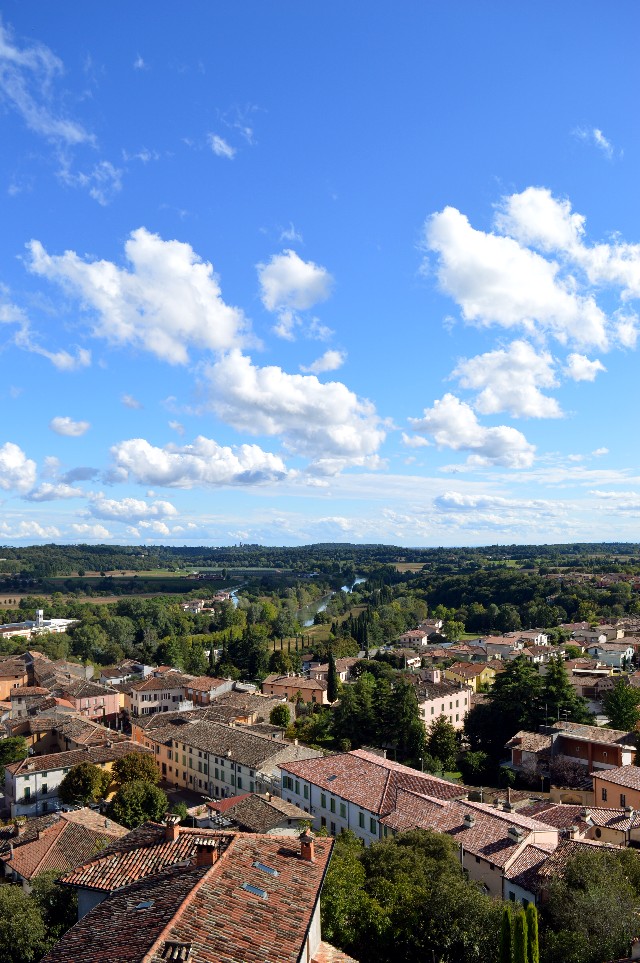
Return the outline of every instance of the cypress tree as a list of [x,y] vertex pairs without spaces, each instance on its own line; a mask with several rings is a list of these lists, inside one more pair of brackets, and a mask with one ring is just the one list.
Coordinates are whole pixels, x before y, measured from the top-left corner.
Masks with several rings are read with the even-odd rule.
[[512,926],[512,913],[510,905],[505,905],[503,909],[500,936],[500,944],[499,963],[512,963],[512,945],[513,941]]
[[530,902],[526,910],[528,951],[528,963],[539,963],[540,958],[538,934],[538,914],[536,906]]
[[520,908],[515,917],[515,922],[513,944],[513,963],[529,963],[528,954],[527,921],[524,909]]
[[338,697],[339,687],[339,680],[334,657],[332,652],[330,652],[328,662],[327,696],[329,702],[332,703],[336,701]]

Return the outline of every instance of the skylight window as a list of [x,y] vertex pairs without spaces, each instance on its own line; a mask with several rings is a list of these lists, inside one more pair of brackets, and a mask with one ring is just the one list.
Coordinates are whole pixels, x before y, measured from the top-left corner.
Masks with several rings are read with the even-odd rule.
[[242,883],[242,889],[264,900],[268,900],[268,895],[266,891],[260,888],[249,883]]
[[146,900],[139,903],[135,906],[135,910],[140,910],[152,908],[154,904],[154,900]]
[[279,877],[279,872],[275,869],[260,862],[256,860],[252,865],[259,870],[268,874],[273,877]]
[[333,781],[337,778],[337,775],[334,774],[334,775],[329,776],[326,780],[330,782]]

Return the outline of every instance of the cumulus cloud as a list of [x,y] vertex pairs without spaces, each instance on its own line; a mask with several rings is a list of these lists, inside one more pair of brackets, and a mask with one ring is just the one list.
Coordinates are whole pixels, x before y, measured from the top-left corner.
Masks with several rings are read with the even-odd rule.
[[70,526],[72,530],[76,535],[87,537],[91,539],[102,539],[111,538],[112,536],[109,530],[104,526],[97,524],[94,525],[85,523],[75,523]]
[[413,448],[417,448],[430,446],[432,444],[425,437],[418,435],[411,436],[404,432],[402,432],[402,442],[406,447]]
[[370,402],[359,398],[341,382],[321,383],[315,375],[288,374],[276,366],[259,367],[238,351],[232,351],[208,369],[211,404],[217,415],[238,430],[250,433],[281,437],[286,448],[293,453],[312,457],[317,460],[324,458],[338,458],[344,464],[364,464],[363,459],[373,457],[386,436],[374,407]]
[[166,523],[159,521],[141,521],[138,526],[138,528],[144,529],[155,534],[168,536],[172,533]]
[[144,439],[129,439],[112,447],[111,452],[117,468],[128,476],[141,483],[159,486],[189,489],[198,486],[211,487],[252,485],[282,479],[288,471],[280,457],[262,450],[258,445],[242,445],[234,448],[220,445],[214,441],[199,435],[191,445],[180,446],[168,445],[164,448],[155,447]]
[[594,490],[590,493],[599,499],[607,502],[614,511],[623,513],[628,512],[638,512],[640,509],[640,492],[636,491],[614,491]]
[[425,230],[426,246],[438,255],[437,275],[442,288],[458,302],[465,320],[484,326],[497,325],[506,328],[520,327],[529,332],[542,331],[553,335],[561,342],[571,341],[603,347],[607,346],[607,318],[591,294],[577,294],[574,278],[562,276],[559,264],[522,245],[515,238],[473,229],[465,216],[452,206],[428,218]]
[[553,388],[558,384],[554,372],[554,362],[551,354],[545,351],[538,352],[527,342],[518,340],[511,343],[508,348],[492,351],[460,362],[453,373],[463,387],[479,391],[474,403],[475,408],[484,415],[506,411],[516,417],[555,418],[562,416],[562,411],[556,399],[544,394],[539,388]]
[[129,394],[123,394],[121,398],[121,403],[126,407],[132,410],[139,410],[143,408],[142,403],[133,396]]
[[61,534],[60,530],[54,526],[44,526],[36,521],[23,520],[16,525],[12,525],[6,522],[0,522],[0,537],[12,540],[17,539],[46,539],[59,538]]
[[13,490],[23,493],[28,491],[34,487],[36,479],[36,463],[27,457],[23,450],[17,445],[11,442],[6,442],[0,448],[0,488],[6,491]]
[[609,449],[605,447],[601,447],[599,448],[594,450],[592,453],[593,456],[601,456],[609,453]]
[[432,408],[424,410],[423,418],[409,418],[415,431],[424,433],[433,437],[438,447],[472,452],[467,462],[473,466],[500,465],[512,468],[530,467],[534,459],[535,447],[529,443],[521,432],[509,426],[485,427],[480,424],[472,408],[448,392],[442,399],[436,401]]
[[67,416],[57,416],[52,419],[49,424],[49,428],[56,433],[63,436],[74,437],[80,437],[86,433],[90,427],[90,423],[86,421],[75,421],[71,418]]
[[36,43],[20,47],[10,32],[0,22],[0,92],[4,101],[19,114],[27,127],[32,131],[55,143],[70,146],[86,143],[93,143],[94,138],[81,124],[65,116],[61,109],[57,109],[54,88],[55,81],[64,73],[64,64],[45,44]]
[[257,268],[262,303],[267,310],[277,315],[278,321],[273,330],[280,336],[291,340],[295,326],[300,322],[296,312],[307,310],[329,297],[333,284],[333,278],[327,270],[311,261],[305,262],[293,250],[287,249],[280,254],[272,256],[268,263],[258,263]]
[[101,493],[92,498],[89,510],[93,516],[102,519],[129,522],[152,518],[174,517],[178,512],[174,505],[167,501],[159,500],[151,503],[142,499],[126,498],[120,500],[108,499]]
[[229,159],[234,159],[237,150],[232,146],[222,137],[216,134],[210,133],[208,137],[209,144],[213,153],[217,156]]
[[31,501],[38,502],[83,497],[85,493],[81,489],[75,488],[63,482],[52,484],[54,483],[45,482],[29,493],[26,498]]
[[599,371],[606,371],[605,367],[598,359],[590,360],[584,355],[573,353],[568,356],[565,371],[566,375],[573,380],[578,381],[594,381]]
[[336,370],[340,368],[345,362],[347,357],[346,352],[335,350],[327,350],[324,354],[313,362],[308,366],[300,366],[300,370],[304,372],[316,374]]
[[93,334],[115,344],[127,344],[145,350],[170,363],[185,364],[188,360],[188,346],[216,350],[224,350],[242,344],[246,320],[241,310],[228,305],[223,301],[219,284],[210,263],[202,261],[189,244],[173,240],[169,242],[141,227],[131,234],[125,245],[125,253],[130,269],[122,268],[109,261],[87,261],[70,250],[61,255],[49,255],[39,241],[31,241],[29,245],[31,271],[61,285],[80,299],[83,305],[94,317]]
[[90,480],[96,477],[99,473],[98,469],[86,466],[81,466],[71,469],[61,476],[61,481],[65,483],[71,483],[79,481]]

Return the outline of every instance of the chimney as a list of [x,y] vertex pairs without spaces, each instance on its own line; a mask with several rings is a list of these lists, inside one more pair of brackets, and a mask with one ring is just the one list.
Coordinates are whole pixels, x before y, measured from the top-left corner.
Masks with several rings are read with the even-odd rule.
[[15,836],[20,837],[24,834],[26,827],[26,823],[23,821],[16,821],[14,825],[15,829]]
[[465,828],[472,828],[475,824],[476,820],[475,816],[471,813],[467,813],[464,817],[463,821]]
[[300,854],[302,859],[309,862],[315,862],[314,835],[309,829],[305,829],[299,838],[301,849]]
[[177,840],[179,833],[179,828],[180,816],[172,813],[167,813],[165,816],[165,840],[168,841]]
[[201,867],[208,867],[212,866],[217,862],[218,856],[218,849],[216,839],[209,841],[200,840],[197,845],[196,852],[196,866]]

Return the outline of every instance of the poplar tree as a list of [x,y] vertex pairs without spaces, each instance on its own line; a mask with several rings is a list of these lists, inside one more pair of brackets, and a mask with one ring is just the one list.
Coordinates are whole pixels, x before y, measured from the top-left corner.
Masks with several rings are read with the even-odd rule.
[[529,903],[526,909],[527,932],[528,954],[528,963],[539,963],[540,959],[538,929],[538,914],[536,906],[532,903]]
[[499,963],[512,963],[513,951],[512,914],[511,908],[508,904],[503,907],[500,936],[500,944]]
[[520,908],[515,916],[515,920],[513,944],[513,963],[529,963],[528,954],[527,920],[524,909]]

